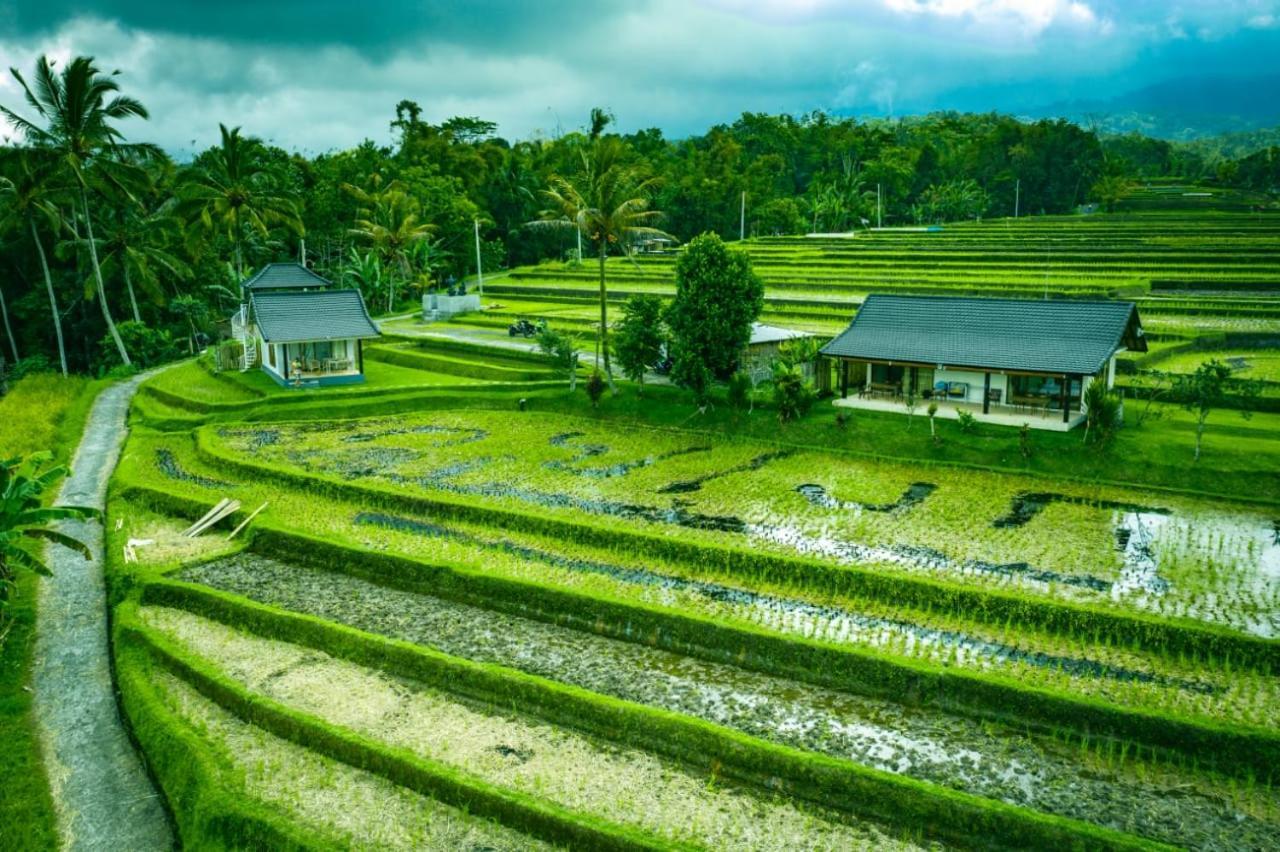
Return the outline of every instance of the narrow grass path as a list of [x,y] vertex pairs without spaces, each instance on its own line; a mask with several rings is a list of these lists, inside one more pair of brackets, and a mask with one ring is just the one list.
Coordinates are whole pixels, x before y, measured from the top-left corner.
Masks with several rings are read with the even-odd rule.
[[[54,574],[40,583],[34,668],[35,710],[57,815],[62,848],[77,850],[166,850],[173,847],[173,838],[162,803],[130,741],[120,717],[110,667],[103,562],[103,528],[99,521],[62,521],[58,529],[86,543],[96,556],[90,561],[63,547],[50,545],[48,562]],[[143,375],[104,389],[94,404],[67,480],[60,491],[59,503],[104,508],[108,479],[115,466],[127,431],[125,424],[130,402]]]

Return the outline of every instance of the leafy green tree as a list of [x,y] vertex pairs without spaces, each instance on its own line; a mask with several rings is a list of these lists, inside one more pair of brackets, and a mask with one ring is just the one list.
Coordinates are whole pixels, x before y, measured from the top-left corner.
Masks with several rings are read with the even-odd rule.
[[[534,225],[575,229],[595,244],[599,263],[599,291],[600,325],[598,344],[610,389],[615,392],[610,359],[609,333],[607,313],[606,260],[611,249],[627,252],[629,244],[645,236],[668,236],[652,225],[662,216],[660,212],[650,208],[650,196],[657,186],[656,179],[643,173],[640,168],[627,162],[625,144],[615,136],[597,136],[581,154],[582,174],[573,181],[556,173],[550,177],[550,188],[542,193],[551,206]],[[593,112],[593,128],[599,117]]]
[[1132,192],[1133,184],[1127,177],[1116,174],[1109,174],[1098,179],[1093,185],[1091,191],[1092,197],[1102,204],[1107,212],[1114,212],[1116,205]]
[[753,270],[749,256],[740,250],[728,248],[717,235],[708,233],[692,240],[676,262],[675,296],[664,314],[672,337],[673,361],[672,378],[678,384],[700,392],[713,379],[726,380],[737,370],[742,353],[750,339],[752,326],[763,307],[763,283]]
[[662,301],[657,295],[634,295],[623,305],[623,318],[617,327],[613,342],[615,353],[624,375],[642,387],[645,373],[661,360],[665,340],[662,324]]
[[200,224],[205,231],[223,233],[232,242],[235,273],[241,284],[245,279],[244,250],[247,228],[265,239],[273,228],[278,226],[300,237],[306,232],[294,199],[281,189],[279,176],[273,173],[263,154],[263,146],[255,139],[242,136],[239,127],[230,129],[219,123],[220,145],[198,159],[197,165],[182,174],[178,188],[179,210],[192,226]]
[[1241,407],[1240,415],[1247,420],[1252,416],[1252,411],[1246,406],[1260,393],[1260,385],[1256,382],[1232,378],[1230,365],[1216,359],[1212,359],[1201,364],[1195,372],[1179,379],[1175,391],[1183,399],[1183,407],[1196,416],[1196,434],[1194,454],[1194,461],[1198,461],[1201,455],[1202,439],[1208,418],[1213,411],[1223,406],[1234,396],[1247,407]]
[[11,157],[14,178],[0,176],[0,229],[28,230],[37,253],[50,307],[62,375],[68,375],[68,367],[61,315],[41,232],[42,226],[55,234],[61,226],[61,219],[55,199],[58,188],[53,185],[56,163],[46,152],[30,149],[20,148],[13,150]]
[[101,73],[91,57],[75,57],[57,75],[47,57],[41,56],[36,65],[34,92],[16,68],[10,71],[23,90],[27,103],[45,121],[45,128],[0,105],[0,113],[34,145],[54,151],[73,177],[83,219],[98,299],[106,325],[122,362],[128,367],[131,361],[110,312],[93,229],[93,212],[89,202],[89,188],[111,187],[127,193],[127,184],[138,179],[140,171],[136,161],[160,158],[159,148],[146,143],[127,143],[112,122],[131,117],[148,118],[147,109],[134,98],[117,94],[119,87],[114,79]]
[[574,335],[559,332],[546,325],[537,336],[538,348],[551,359],[554,369],[568,377],[570,393],[575,392],[578,370],[578,341]]
[[47,576],[50,572],[39,551],[31,546],[49,542],[64,546],[81,554],[88,560],[92,555],[87,545],[52,527],[54,522],[66,519],[83,519],[99,517],[98,510],[88,507],[42,505],[42,494],[66,473],[66,469],[59,466],[42,468],[52,456],[46,452],[33,454],[26,459],[14,458],[0,461],[0,617],[4,617],[4,609],[11,596],[17,572],[22,569]]

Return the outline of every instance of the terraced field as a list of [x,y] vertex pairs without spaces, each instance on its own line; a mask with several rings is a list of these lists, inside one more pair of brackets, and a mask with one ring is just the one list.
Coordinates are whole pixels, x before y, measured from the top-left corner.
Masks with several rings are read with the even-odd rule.
[[[869,292],[966,294],[991,296],[1137,299],[1150,330],[1170,334],[1272,330],[1280,323],[1280,216],[1195,209],[1081,217],[1038,217],[949,225],[937,230],[907,229],[857,233],[848,237],[792,237],[752,239],[742,244],[767,286],[766,321],[832,333],[846,324],[863,297]],[[590,300],[596,295],[596,265],[547,263],[516,269],[485,289],[503,306],[486,320],[503,325],[514,315],[537,316],[590,330]],[[619,300],[634,292],[671,293],[674,254],[609,260],[610,293]]]
[[[1162,493],[904,463],[536,411],[449,408],[364,417],[376,395],[338,418],[236,423],[233,411],[177,431],[134,430],[113,484],[113,551],[130,538],[151,539],[134,564],[114,566],[116,650],[126,709],[188,841],[408,848],[690,848],[793,849],[1029,847],[1268,849],[1280,831],[1280,729],[1273,710],[1280,698],[1280,539],[1273,510]],[[243,502],[231,524],[265,502],[245,541],[181,537],[179,530],[224,496]]]

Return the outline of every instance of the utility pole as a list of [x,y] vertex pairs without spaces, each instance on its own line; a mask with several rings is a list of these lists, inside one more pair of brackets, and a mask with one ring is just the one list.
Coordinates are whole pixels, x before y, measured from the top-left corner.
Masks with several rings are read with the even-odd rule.
[[1015,187],[1015,204],[1014,219],[1018,218],[1020,205],[1020,178],[1016,180]]
[[305,238],[300,238],[300,246],[299,250],[300,264],[305,268],[307,259],[306,254],[306,249]]
[[881,184],[877,182],[877,209],[876,213],[877,219],[877,227],[878,229],[882,227],[882,191]]
[[478,295],[483,299],[483,279],[481,259],[481,248],[479,226],[478,219],[473,220],[474,226],[478,287]]
[[740,241],[745,240],[745,191],[743,191],[741,195],[740,212]]
[[583,262],[582,247],[582,233],[580,227],[576,229],[577,243],[577,260],[580,265]]

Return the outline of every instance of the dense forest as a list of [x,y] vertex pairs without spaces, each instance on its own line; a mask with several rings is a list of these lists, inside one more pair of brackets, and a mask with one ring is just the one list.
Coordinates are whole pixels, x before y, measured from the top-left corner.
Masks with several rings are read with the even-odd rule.
[[360,289],[375,312],[407,308],[421,291],[475,271],[476,229],[486,270],[570,256],[579,244],[571,229],[529,227],[550,209],[548,187],[572,184],[590,171],[594,152],[604,147],[644,189],[649,209],[661,211],[660,228],[681,242],[708,230],[725,236],[782,234],[995,216],[1070,212],[1086,201],[1114,202],[1134,180],[1175,175],[1270,191],[1279,182],[1280,148],[1267,148],[1232,160],[1210,149],[1132,135],[1104,138],[1064,120],[1022,121],[1007,115],[942,113],[890,121],[860,121],[817,112],[803,116],[748,114],[697,136],[672,141],[656,128],[619,136],[607,111],[594,110],[585,128],[546,139],[511,141],[498,137],[495,123],[471,116],[428,123],[419,104],[405,99],[389,114],[392,142],[306,157],[265,144],[248,128],[221,127],[220,142],[187,163],[177,163],[156,147],[129,141],[141,135],[147,109],[127,94],[127,75],[107,75],[85,57],[57,68],[40,61],[30,76],[14,73],[25,100],[0,106],[18,141],[0,150],[0,290],[4,340],[0,353],[23,371],[48,368],[90,373],[145,365],[196,348],[239,304],[239,282],[263,262],[306,256],[308,263],[331,279]]

